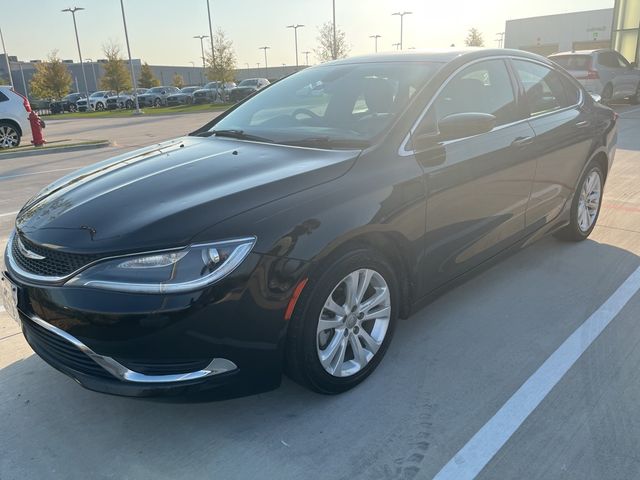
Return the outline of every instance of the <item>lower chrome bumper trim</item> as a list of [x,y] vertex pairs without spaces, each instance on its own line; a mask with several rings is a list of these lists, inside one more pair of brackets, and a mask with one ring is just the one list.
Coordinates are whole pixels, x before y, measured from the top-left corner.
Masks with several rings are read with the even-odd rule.
[[232,361],[222,358],[214,358],[206,368],[197,371],[177,374],[161,375],[149,375],[140,373],[129,369],[112,358],[107,356],[100,355],[96,353],[76,338],[64,331],[52,325],[36,316],[28,316],[29,319],[43,328],[72,344],[117,379],[122,381],[145,384],[150,383],[159,383],[168,384],[196,380],[232,371],[238,368]]

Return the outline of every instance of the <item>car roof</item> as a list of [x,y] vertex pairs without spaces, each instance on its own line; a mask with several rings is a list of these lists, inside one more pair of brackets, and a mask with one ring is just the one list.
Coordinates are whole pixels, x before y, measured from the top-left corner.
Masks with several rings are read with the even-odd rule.
[[350,57],[325,63],[320,65],[332,65],[362,63],[381,62],[397,62],[410,61],[425,62],[448,63],[454,60],[464,57],[471,59],[493,56],[516,56],[527,58],[540,60],[546,58],[533,53],[521,50],[509,49],[501,49],[477,47],[472,47],[460,48],[452,47],[452,48],[436,50],[422,50],[396,51]]
[[555,53],[549,56],[550,57],[573,55],[580,55],[589,56],[595,53],[606,52],[610,52],[614,50],[608,49],[594,49],[592,50],[582,50],[570,51]]

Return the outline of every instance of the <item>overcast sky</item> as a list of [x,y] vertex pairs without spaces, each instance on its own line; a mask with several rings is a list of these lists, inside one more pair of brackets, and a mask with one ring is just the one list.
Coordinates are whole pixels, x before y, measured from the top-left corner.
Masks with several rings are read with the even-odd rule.
[[[373,51],[373,41],[368,35],[379,34],[379,50],[392,50],[392,44],[399,41],[399,18],[390,15],[397,10],[412,11],[413,15],[405,17],[404,48],[446,48],[452,43],[461,46],[469,28],[477,26],[483,33],[487,46],[495,46],[496,33],[504,30],[504,22],[509,19],[612,7],[614,0],[447,0],[336,0],[337,25],[345,31],[352,55]],[[119,0],[69,0],[10,0],[0,0],[0,27],[3,31],[8,53],[23,60],[42,59],[54,48],[62,59],[78,59],[71,15],[59,11],[69,6],[79,6],[87,9],[76,14],[83,57],[93,59],[102,58],[101,46],[110,39],[124,46],[124,36]],[[214,28],[221,27],[234,43],[239,67],[264,61],[260,46],[268,45],[269,65],[295,64],[295,54],[292,30],[284,28],[287,24],[296,23],[307,25],[299,30],[299,51],[313,50],[317,43],[318,26],[331,19],[332,0],[210,0]],[[200,45],[193,35],[208,34],[206,0],[124,0],[133,57],[158,65],[189,65],[191,61],[199,63]],[[311,54],[310,63],[316,63],[315,58]]]

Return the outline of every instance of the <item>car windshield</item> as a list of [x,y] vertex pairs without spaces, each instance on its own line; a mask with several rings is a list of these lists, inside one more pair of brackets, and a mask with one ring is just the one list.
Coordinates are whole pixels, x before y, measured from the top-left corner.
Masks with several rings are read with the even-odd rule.
[[421,62],[387,62],[322,66],[308,69],[274,84],[234,110],[215,125],[211,131],[232,130],[278,143],[314,146],[324,143],[328,148],[341,142],[345,148],[369,142],[388,127],[406,107],[410,100],[434,74],[440,64]]
[[564,55],[560,56],[555,56],[551,57],[552,60],[564,68],[568,70],[588,70],[591,66],[591,57],[587,55]]
[[161,93],[161,92],[166,90],[166,87],[155,87],[148,90],[147,93]]
[[184,87],[186,88],[182,88],[181,91],[183,93],[191,93],[200,88],[201,87]]
[[108,92],[104,91],[97,91],[99,92],[94,92],[94,93],[89,96],[91,97],[101,97]]
[[206,89],[212,89],[217,88],[218,84],[217,82],[209,82],[203,87]]
[[239,86],[254,86],[258,84],[258,80],[256,79],[247,79],[240,82]]

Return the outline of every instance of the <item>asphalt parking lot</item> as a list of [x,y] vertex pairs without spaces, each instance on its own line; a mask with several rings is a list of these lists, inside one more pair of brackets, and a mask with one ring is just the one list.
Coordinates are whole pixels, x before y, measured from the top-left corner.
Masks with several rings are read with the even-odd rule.
[[[384,362],[366,382],[348,393],[330,398],[312,393],[285,378],[280,389],[260,395],[208,403],[170,402],[112,397],[84,390],[34,355],[7,314],[0,310],[0,479],[215,478],[340,479],[463,478],[475,471],[481,479],[640,479],[640,408],[640,280],[633,274],[640,265],[640,119],[639,107],[621,106],[619,150],[607,184],[599,224],[588,241],[571,245],[549,237],[514,255],[433,302],[410,319],[400,323]],[[183,134],[208,121],[210,113],[167,117],[53,121],[47,126],[47,135],[81,139],[99,136],[117,141],[105,149],[0,160],[0,245],[3,249],[19,206],[46,184],[75,169],[134,148]]]

